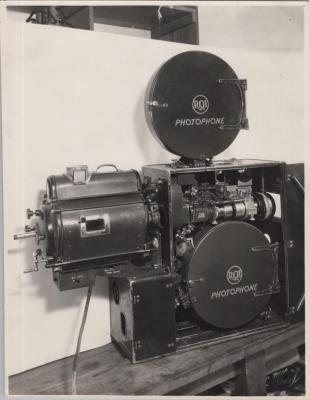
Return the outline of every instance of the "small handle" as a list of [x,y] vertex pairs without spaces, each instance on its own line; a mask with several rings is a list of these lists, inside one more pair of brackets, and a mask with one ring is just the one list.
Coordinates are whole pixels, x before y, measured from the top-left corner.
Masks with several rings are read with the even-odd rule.
[[103,167],[111,167],[115,168],[116,171],[119,172],[119,169],[113,164],[103,164],[99,165],[96,169],[96,171],[97,173],[99,169]]
[[245,92],[247,89],[247,81],[244,79],[225,79],[221,78],[217,80],[217,83],[222,84],[230,84],[235,86],[238,88],[241,100],[241,106],[242,106],[240,119],[237,123],[233,124],[225,124],[218,127],[222,130],[229,129],[227,130],[238,129],[244,129],[248,130],[249,129],[249,125],[248,120],[246,113],[246,101]]
[[14,234],[13,238],[16,240],[32,238],[33,237],[37,239],[37,241],[38,245],[40,241],[45,239],[45,235],[40,233],[35,227],[31,227],[27,225],[25,227],[25,232],[20,234]]
[[39,271],[39,264],[41,263],[45,263],[49,260],[43,258],[43,254],[41,249],[37,249],[33,254],[34,266],[35,267],[30,269],[26,269],[22,272],[26,273],[37,272]]

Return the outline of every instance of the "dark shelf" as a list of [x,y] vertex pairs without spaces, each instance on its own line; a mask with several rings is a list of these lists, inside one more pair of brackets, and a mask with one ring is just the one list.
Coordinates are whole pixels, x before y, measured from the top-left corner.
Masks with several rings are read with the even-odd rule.
[[90,30],[94,30],[94,23],[101,23],[107,25],[146,30],[150,31],[152,39],[155,39],[192,44],[199,44],[198,25],[198,7],[186,6],[83,6],[61,6],[55,7],[29,6],[25,7],[19,6],[10,6],[9,9],[17,11],[21,11],[29,13],[28,22],[52,25],[57,25],[80,29]]

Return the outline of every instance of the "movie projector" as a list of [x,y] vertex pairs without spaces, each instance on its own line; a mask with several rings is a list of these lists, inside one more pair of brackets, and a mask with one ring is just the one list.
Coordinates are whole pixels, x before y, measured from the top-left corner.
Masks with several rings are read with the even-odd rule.
[[240,129],[249,129],[246,114],[246,80],[240,79],[226,62],[214,55],[200,51],[189,51],[177,55],[162,65],[154,75],[147,90],[145,102],[146,117],[153,134],[167,150],[181,157],[170,164],[148,165],[143,167],[141,177],[136,170],[105,170],[106,165],[99,166],[95,172],[89,172],[86,166],[68,168],[66,174],[49,177],[41,208],[35,211],[26,210],[31,222],[23,234],[15,235],[16,239],[35,237],[38,243],[46,241],[46,256],[40,248],[35,252],[34,272],[42,262],[53,271],[53,279],[61,291],[88,286],[97,273],[109,276],[111,327],[112,339],[126,355],[134,363],[190,348],[243,336],[287,324],[293,319],[301,317],[300,311],[304,302],[304,253],[303,168],[301,164],[287,165],[283,162],[255,160],[213,160],[213,157],[225,150],[235,139]]

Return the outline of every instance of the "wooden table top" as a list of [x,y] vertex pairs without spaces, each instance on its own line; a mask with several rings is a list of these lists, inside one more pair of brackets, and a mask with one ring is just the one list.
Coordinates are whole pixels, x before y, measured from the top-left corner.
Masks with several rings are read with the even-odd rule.
[[[81,353],[77,375],[77,393],[93,395],[146,395],[183,394],[181,387],[187,387],[185,394],[194,393],[203,388],[210,387],[236,375],[239,361],[251,356],[258,352],[265,351],[267,370],[274,369],[272,361],[280,356],[284,352],[292,351],[304,343],[304,323],[297,324],[267,332],[261,333],[219,344],[207,345],[197,349],[182,352],[134,365],[120,354],[113,343],[111,343],[102,347]],[[71,388],[71,378],[73,357],[67,357],[13,376],[9,377],[9,394],[70,394]],[[199,390],[197,382],[201,382]]]

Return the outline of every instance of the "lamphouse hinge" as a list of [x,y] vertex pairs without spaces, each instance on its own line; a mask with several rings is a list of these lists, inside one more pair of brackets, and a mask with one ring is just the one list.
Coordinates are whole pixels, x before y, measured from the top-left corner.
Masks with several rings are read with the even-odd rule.
[[135,351],[140,350],[142,347],[142,341],[140,340],[135,340],[133,343],[133,344]]
[[286,240],[285,242],[286,248],[288,248],[289,249],[294,247],[294,241],[292,240]]
[[140,295],[138,294],[134,295],[133,296],[133,304],[138,304],[140,301]]
[[288,309],[287,315],[292,315],[296,314],[296,307],[294,306],[290,306]]

